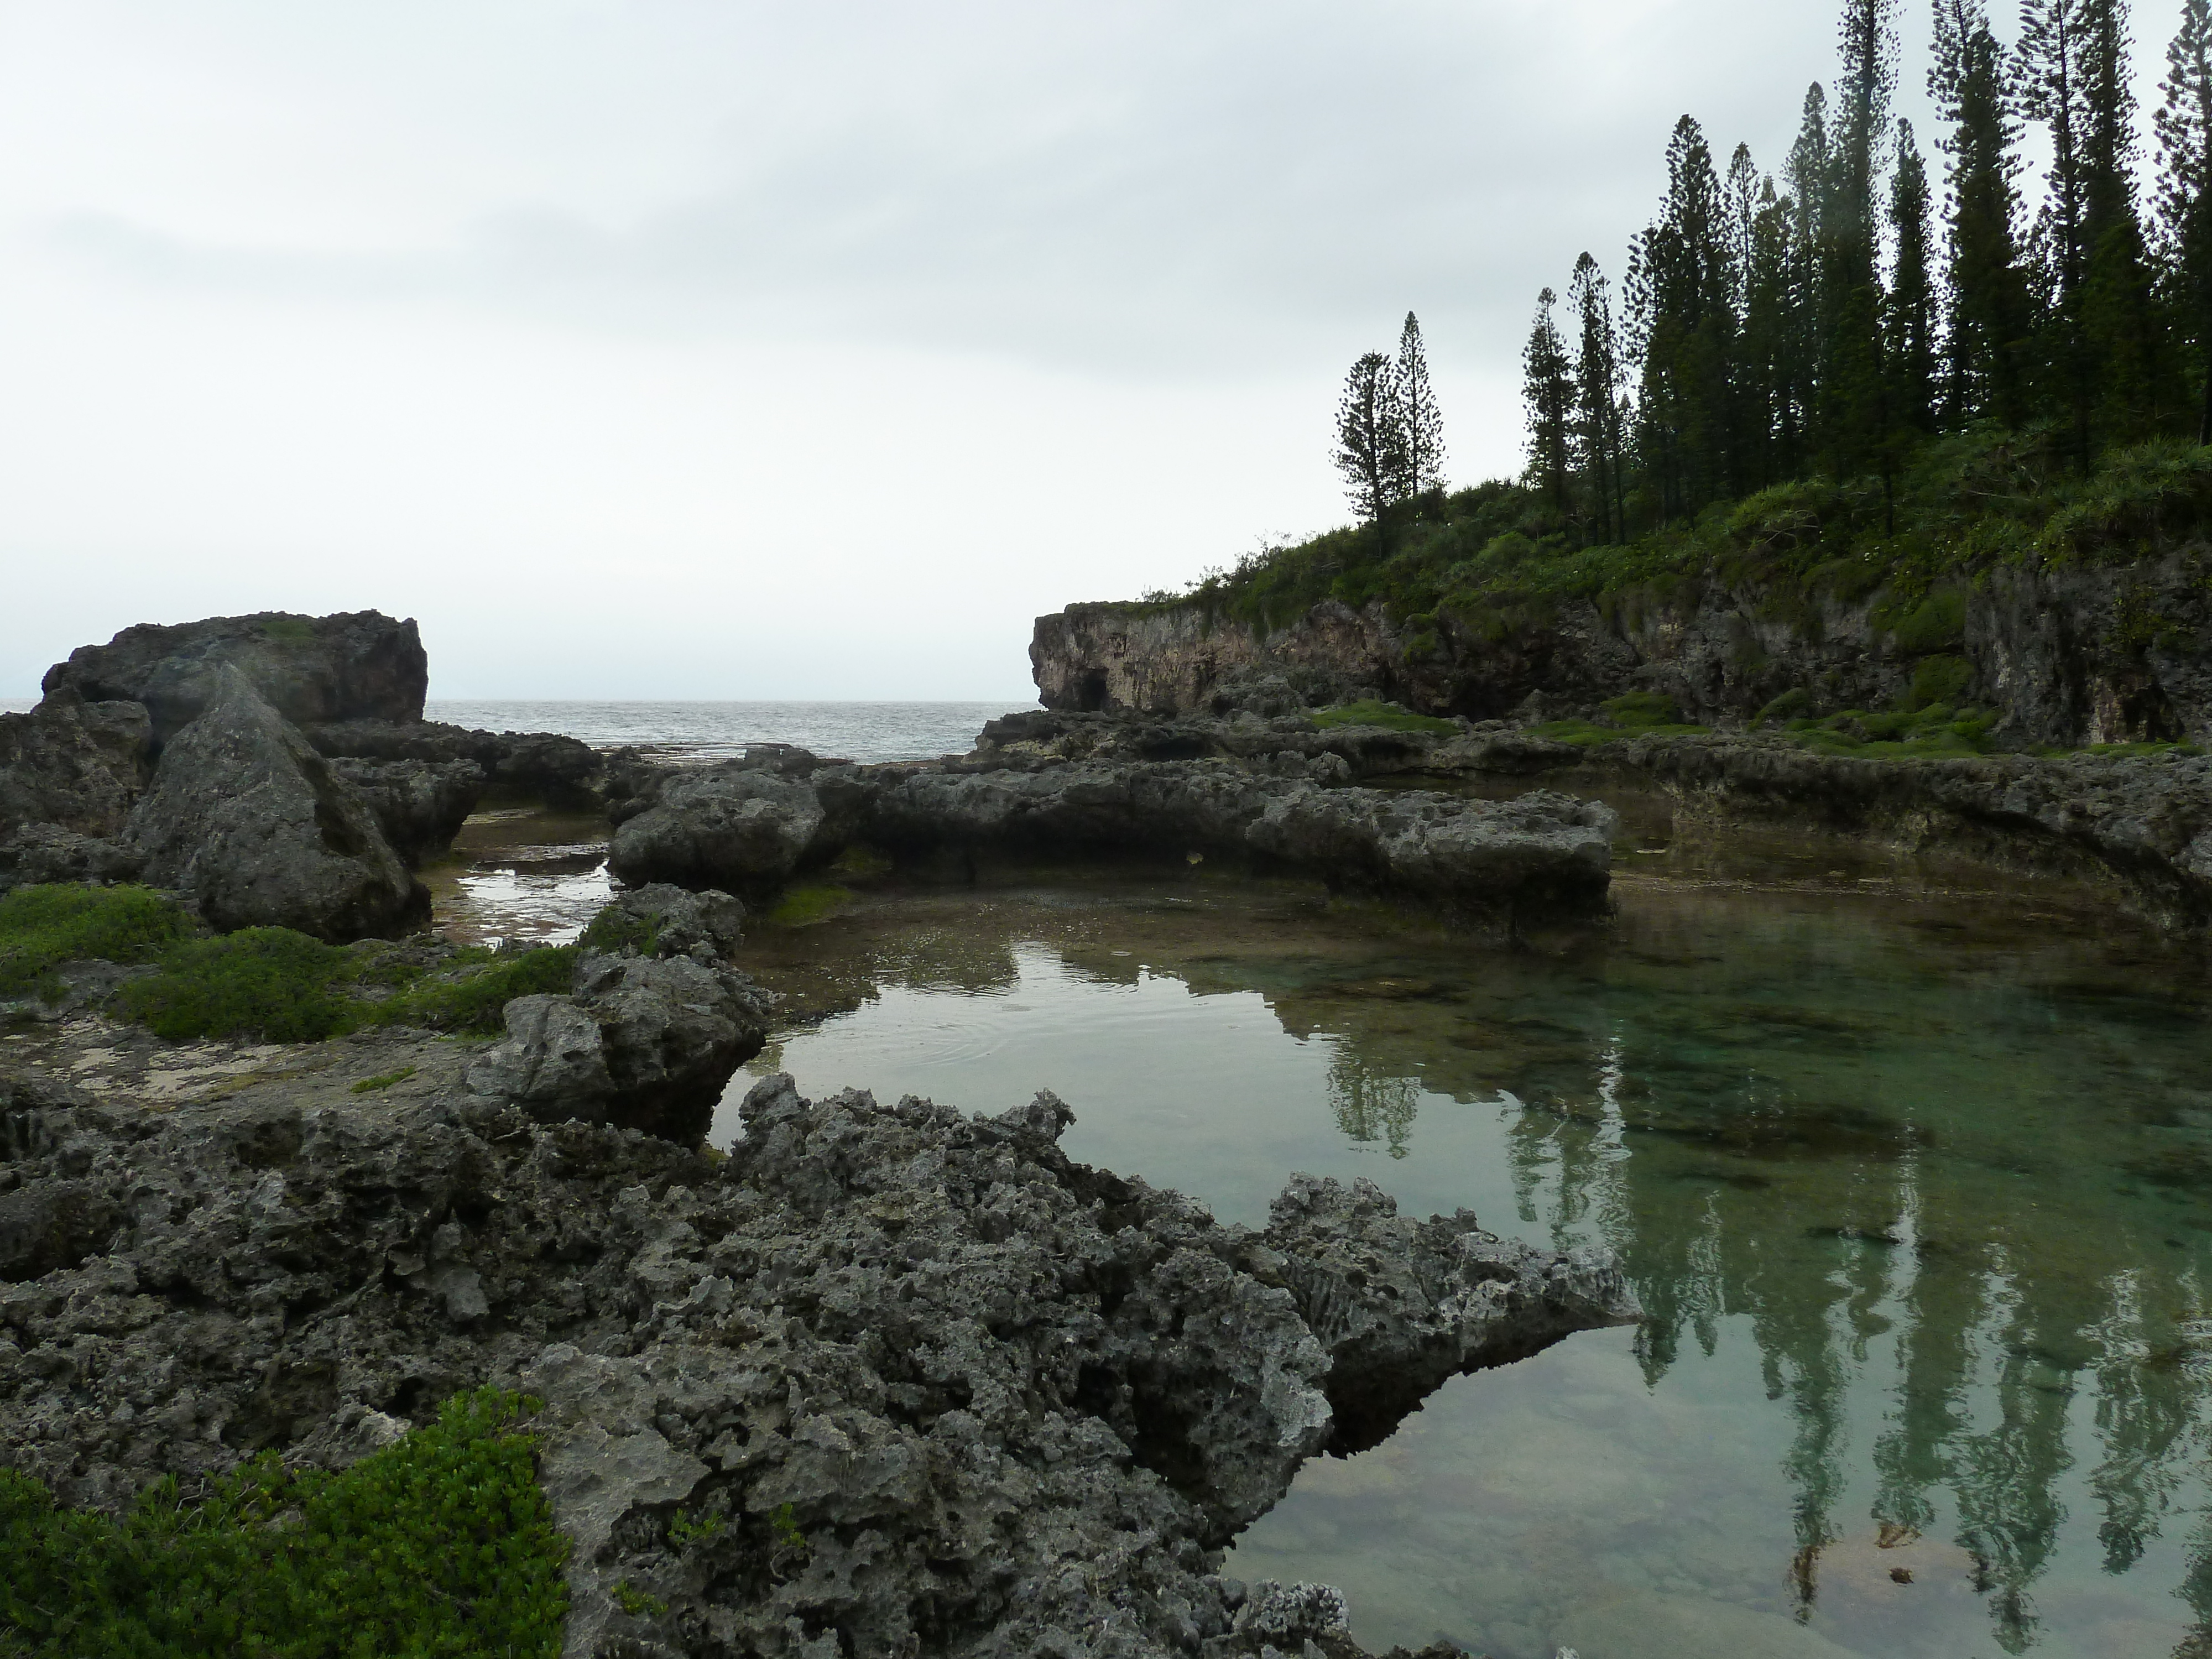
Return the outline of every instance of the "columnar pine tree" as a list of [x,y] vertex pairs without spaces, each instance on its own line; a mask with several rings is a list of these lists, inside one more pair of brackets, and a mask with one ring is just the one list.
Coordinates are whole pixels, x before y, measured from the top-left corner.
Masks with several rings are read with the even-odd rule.
[[1336,442],[1331,458],[1346,481],[1347,497],[1380,542],[1386,538],[1388,516],[1398,501],[1407,467],[1395,374],[1389,357],[1370,351],[1357,360],[1348,373],[1336,416]]
[[2005,54],[1990,26],[1984,0],[1936,0],[1929,94],[1949,130],[1938,144],[1946,157],[1947,287],[1948,305],[1944,341],[1942,419],[1954,428],[1986,416],[2016,428],[2029,416],[2027,358],[2033,326],[2028,289],[2018,240],[2018,123]]
[[1444,449],[1440,414],[1430,380],[1424,345],[1416,315],[1408,311],[1402,327],[1393,378],[1398,404],[1398,422],[1402,439],[1405,474],[1401,486],[1404,495],[1415,496],[1442,486]]
[[2075,464],[2086,471],[2091,453],[2095,372],[2084,329],[2084,299],[2089,254],[2087,137],[2091,124],[2087,103],[2088,0],[2022,0],[2022,34],[2017,48],[2021,106],[2024,115],[2046,127],[2051,154],[2047,196],[2033,228],[2032,244],[2044,313],[2040,362],[2045,373],[2045,400],[2064,412],[2072,429]]
[[1530,481],[1548,500],[1553,509],[1564,517],[1571,511],[1571,444],[1577,399],[1573,368],[1553,316],[1558,298],[1548,286],[1540,292],[1535,319],[1523,354],[1524,395],[1530,422]]
[[2166,349],[2136,196],[2136,153],[2126,0],[2086,0],[2084,20],[2084,233],[2088,254],[2082,299],[2082,335],[2091,369],[2094,426],[2100,441],[2132,441],[2151,434],[2180,400],[2179,381]]
[[1827,128],[1826,92],[1817,82],[1806,94],[1799,133],[1784,165],[1784,181],[1793,208],[1787,264],[1787,303],[1778,438],[1787,466],[1794,472],[1803,468],[1815,443],[1820,375],[1828,356],[1829,336],[1825,321],[1832,313],[1824,295],[1825,252],[1836,221],[1832,155]]
[[1732,362],[1736,343],[1731,297],[1735,289],[1721,187],[1707,143],[1696,121],[1686,115],[1677,124],[1668,151],[1668,191],[1661,217],[1632,244],[1628,293],[1642,369],[1638,442],[1661,517],[1673,517],[1741,489],[1740,459],[1735,444]]
[[2168,49],[2168,75],[2160,86],[2164,101],[2154,118],[2160,151],[2156,202],[2180,340],[2192,349],[2203,390],[2196,422],[2197,442],[2212,445],[2212,0],[2185,0],[2181,24]]
[[1791,279],[1796,204],[1791,198],[1778,194],[1771,177],[1762,182],[1754,214],[1745,277],[1741,346],[1738,356],[1741,385],[1739,401],[1753,488],[1795,476],[1801,461],[1795,404],[1798,298]]
[[1822,361],[1821,427],[1838,476],[1875,468],[1888,481],[1889,414],[1882,340],[1883,304],[1878,266],[1877,192],[1899,49],[1889,16],[1893,0],[1845,0],[1839,33],[1843,64],[1831,161],[1831,206],[1821,241],[1821,325],[1826,348]]
[[1576,406],[1575,452],[1600,542],[1626,538],[1624,463],[1625,416],[1621,405],[1621,364],[1607,283],[1592,256],[1585,251],[1578,258],[1571,280],[1570,301],[1579,325],[1575,373]]
[[1934,430],[1936,397],[1936,307],[1929,226],[1929,193],[1924,165],[1908,121],[1898,122],[1896,161],[1889,197],[1889,218],[1893,258],[1887,304],[1885,356],[1891,386],[1890,406],[1898,426],[1905,434],[1924,434]]

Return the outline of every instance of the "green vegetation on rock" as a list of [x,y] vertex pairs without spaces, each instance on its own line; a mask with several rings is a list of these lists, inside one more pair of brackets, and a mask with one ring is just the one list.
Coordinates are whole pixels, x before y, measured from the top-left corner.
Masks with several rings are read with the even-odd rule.
[[534,1478],[532,1437],[520,1425],[538,1401],[486,1389],[449,1400],[435,1423],[337,1473],[289,1468],[266,1452],[188,1504],[173,1476],[151,1487],[120,1517],[58,1508],[40,1482],[0,1469],[0,1656],[65,1659],[198,1659],[199,1656],[256,1655],[270,1659],[361,1659],[400,1654],[433,1659],[550,1659],[559,1652],[568,1596],[561,1570],[568,1549]]
[[1705,734],[1710,727],[1683,722],[1674,699],[1657,693],[1629,693],[1601,704],[1601,715],[1596,720],[1571,718],[1539,724],[1528,729],[1535,735],[1577,746],[1587,746],[1633,737]]
[[1309,716],[1315,725],[1325,728],[1355,726],[1445,735],[1454,734],[1458,728],[1449,720],[1419,714],[1397,705],[1371,698],[1310,712]]
[[19,994],[34,987],[56,967],[70,961],[94,958],[125,963],[145,962],[191,936],[196,927],[191,917],[170,896],[143,887],[58,884],[18,888],[0,896],[0,995]]
[[765,919],[773,926],[799,927],[823,921],[837,913],[856,896],[850,888],[833,884],[801,884],[787,888]]

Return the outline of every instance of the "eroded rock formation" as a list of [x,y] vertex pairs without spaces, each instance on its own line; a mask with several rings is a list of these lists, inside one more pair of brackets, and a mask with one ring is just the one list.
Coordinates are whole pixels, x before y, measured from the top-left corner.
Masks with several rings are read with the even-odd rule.
[[223,931],[250,927],[284,927],[337,942],[404,932],[428,920],[428,896],[386,838],[367,801],[267,702],[240,669],[225,662],[214,669],[202,712],[166,744],[148,791],[133,810],[123,838],[143,855],[145,880],[188,894],[209,923]]
[[1609,1263],[1503,1245],[1466,1216],[1408,1223],[1372,1188],[1299,1180],[1263,1231],[1218,1224],[1189,1200],[1070,1162],[1054,1144],[1068,1115],[1049,1095],[994,1121],[853,1092],[810,1104],[778,1076],[748,1097],[744,1136],[725,1160],[600,1124],[546,1124],[465,1090],[438,1044],[403,1046],[423,1073],[385,1097],[352,1094],[346,1078],[392,1066],[397,1039],[325,1045],[281,1081],[233,1083],[228,1098],[161,1113],[30,1079],[0,1085],[0,1455],[76,1504],[118,1504],[161,1473],[213,1474],[261,1448],[332,1464],[374,1449],[453,1390],[486,1382],[530,1387],[545,1398],[542,1474],[558,1522],[574,1540],[569,1654],[1224,1656],[1278,1650],[1354,1654],[1334,1592],[1242,1586],[1218,1576],[1218,1546],[1278,1499],[1303,1459],[1353,1434],[1364,1440],[1450,1375],[1634,1313]]

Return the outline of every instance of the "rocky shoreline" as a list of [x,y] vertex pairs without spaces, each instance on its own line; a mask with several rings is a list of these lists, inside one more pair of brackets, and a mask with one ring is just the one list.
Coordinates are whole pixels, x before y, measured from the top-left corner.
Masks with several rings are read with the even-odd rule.
[[[1220,1547],[1278,1499],[1305,1457],[1371,1443],[1443,1380],[1636,1312],[1607,1262],[1498,1241],[1465,1214],[1413,1223],[1372,1186],[1296,1178],[1261,1231],[1218,1224],[1188,1200],[1068,1161],[1055,1144],[1070,1115],[1051,1096],[992,1121],[854,1092],[810,1103],[774,1076],[746,1098],[744,1136],[726,1158],[604,1123],[540,1120],[478,1087],[484,1050],[399,1034],[284,1050],[187,1052],[151,1042],[120,1062],[111,1034],[88,1022],[49,1036],[0,1084],[0,1444],[68,1503],[114,1506],[161,1473],[205,1479],[268,1447],[295,1461],[338,1466],[390,1442],[451,1392],[492,1382],[542,1397],[540,1477],[573,1552],[568,1653],[1090,1655],[1358,1654],[1333,1591],[1242,1585],[1218,1575]],[[98,1091],[67,1080],[95,1052]],[[405,1070],[404,1080],[364,1097],[356,1085]]]

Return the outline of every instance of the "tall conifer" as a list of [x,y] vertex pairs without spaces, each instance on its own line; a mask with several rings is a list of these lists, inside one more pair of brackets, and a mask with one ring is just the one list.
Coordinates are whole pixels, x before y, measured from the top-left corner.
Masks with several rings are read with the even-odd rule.
[[1987,416],[2016,428],[2029,416],[2026,359],[2033,325],[2018,238],[2019,125],[2005,54],[1991,27],[1984,0],[1936,0],[1929,93],[1948,130],[1938,143],[1946,158],[1947,315],[1944,342],[1942,417],[1954,428]]
[[1929,194],[1924,164],[1908,121],[1898,122],[1896,161],[1889,196],[1889,216],[1893,258],[1887,303],[1885,359],[1889,371],[1892,415],[1904,434],[1926,433],[1934,429],[1936,398],[1936,306],[1929,230]]
[[1833,307],[1825,283],[1831,265],[1825,254],[1837,222],[1832,149],[1829,137],[1825,89],[1816,82],[1807,89],[1799,132],[1784,165],[1784,182],[1793,206],[1787,264],[1786,313],[1778,416],[1780,446],[1792,472],[1803,465],[1815,443],[1821,376],[1828,357]]
[[1401,436],[1405,471],[1402,491],[1409,497],[1441,487],[1444,450],[1440,413],[1431,388],[1422,337],[1415,314],[1409,310],[1402,326],[1393,379],[1398,405],[1398,422]]
[[1347,497],[1381,542],[1387,534],[1389,514],[1397,502],[1406,471],[1405,449],[1391,359],[1371,351],[1358,358],[1349,371],[1337,411],[1335,443],[1331,458],[1345,479]]
[[1722,190],[1707,142],[1695,119],[1684,115],[1675,127],[1668,152],[1668,189],[1660,218],[1638,238],[1632,249],[1629,295],[1643,370],[1638,441],[1657,493],[1660,515],[1673,517],[1741,489],[1740,459],[1734,440],[1735,287]]
[[1564,519],[1571,511],[1571,444],[1576,399],[1573,368],[1554,319],[1556,294],[1548,286],[1540,292],[1534,321],[1523,354],[1524,395],[1529,417],[1530,445],[1529,478]]
[[1575,371],[1576,398],[1576,451],[1600,541],[1626,540],[1624,466],[1624,418],[1621,404],[1621,362],[1607,280],[1592,256],[1585,251],[1578,258],[1571,280],[1570,301],[1579,325]]
[[2156,198],[2159,222],[2171,272],[2180,337],[2192,349],[2203,392],[2196,419],[2197,443],[2212,445],[2212,0],[2185,0],[2180,25],[2168,48],[2168,75],[2161,85],[2163,101],[2154,119],[2160,152]]

